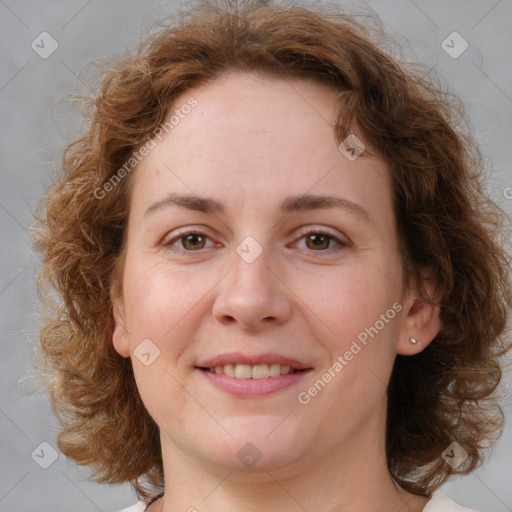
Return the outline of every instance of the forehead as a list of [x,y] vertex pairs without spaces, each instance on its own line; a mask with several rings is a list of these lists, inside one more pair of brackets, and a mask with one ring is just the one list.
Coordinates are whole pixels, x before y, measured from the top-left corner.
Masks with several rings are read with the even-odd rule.
[[165,133],[139,165],[134,177],[137,193],[136,198],[148,202],[159,194],[175,192],[215,197],[228,203],[249,195],[259,199],[269,198],[274,194],[303,194],[314,188],[316,192],[324,194],[342,186],[346,193],[363,199],[370,187],[379,186],[382,199],[382,186],[387,186],[387,172],[385,164],[374,157],[363,157],[351,162],[339,152],[336,142],[333,125],[338,90],[309,79],[281,79],[257,75],[231,74],[222,77],[212,83],[188,90],[176,99],[167,117],[168,125],[173,127]]
[[[333,120],[334,104],[338,94],[334,89],[310,79],[289,79],[270,77],[257,74],[227,74],[208,85],[191,90],[176,101],[170,115],[192,96],[197,100],[197,108],[183,120],[179,130],[173,130],[176,143],[195,135],[196,131],[207,136],[208,140],[229,141],[232,137],[252,135],[256,136],[271,133],[279,136],[274,145],[283,144],[288,147],[298,135],[309,140],[308,147],[323,139],[327,142],[334,142]],[[266,148],[259,148],[263,153]],[[292,125],[291,118],[295,121]],[[247,145],[251,144],[246,140]]]

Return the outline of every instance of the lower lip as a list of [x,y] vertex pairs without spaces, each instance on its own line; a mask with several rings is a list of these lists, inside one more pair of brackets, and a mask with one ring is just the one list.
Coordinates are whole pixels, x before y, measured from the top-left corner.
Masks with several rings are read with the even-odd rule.
[[241,379],[228,376],[224,374],[218,374],[199,369],[199,371],[217,388],[236,396],[254,396],[270,394],[290,387],[296,384],[312,371],[310,369],[286,375],[282,375],[275,377],[271,377],[263,379]]

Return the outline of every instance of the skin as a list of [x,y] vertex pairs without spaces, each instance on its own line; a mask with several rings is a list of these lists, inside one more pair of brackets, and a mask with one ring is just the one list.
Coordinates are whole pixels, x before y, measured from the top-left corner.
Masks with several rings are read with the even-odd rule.
[[[425,349],[440,329],[439,312],[420,297],[415,283],[404,291],[388,168],[382,160],[365,155],[351,162],[338,150],[333,131],[333,106],[338,93],[324,85],[305,79],[286,80],[233,72],[208,85],[188,90],[175,102],[176,109],[193,96],[199,104],[147,154],[133,174],[126,254],[121,291],[114,301],[115,317],[113,344],[120,355],[131,358],[141,399],[160,428],[166,481],[166,495],[149,507],[150,512],[186,510],[231,511],[281,510],[286,511],[421,511],[429,499],[409,494],[394,483],[387,469],[385,453],[386,389],[396,354],[411,355]],[[195,364],[233,350],[252,355],[272,351],[301,361],[314,369],[299,384],[264,397],[235,397],[212,386]],[[306,390],[348,350],[358,334],[374,324],[396,302],[403,307],[306,406],[298,401],[298,393]],[[326,208],[284,213],[278,207],[286,197],[305,193],[340,197],[362,206],[368,213],[367,220],[344,208]],[[225,205],[224,213],[205,213],[170,204],[145,215],[147,209],[171,193],[213,198]],[[147,367],[133,353],[143,339],[150,339],[160,351],[159,357]],[[260,256],[248,264],[235,250],[248,235],[254,238],[263,250]],[[244,466],[236,455],[248,441],[263,455],[251,469]],[[187,228],[207,238],[188,240],[178,237],[178,228]],[[320,238],[320,248],[311,241],[324,231],[334,238]],[[410,344],[411,335],[421,342]]]

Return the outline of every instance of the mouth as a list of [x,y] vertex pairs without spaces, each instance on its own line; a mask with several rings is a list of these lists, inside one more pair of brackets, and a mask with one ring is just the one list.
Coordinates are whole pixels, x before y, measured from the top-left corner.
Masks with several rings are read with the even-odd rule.
[[202,372],[209,382],[219,389],[234,395],[242,396],[253,395],[264,395],[285,389],[295,384],[314,369],[298,361],[273,354],[264,354],[257,356],[247,356],[239,354],[227,354],[198,364],[195,368]]
[[260,379],[275,378],[284,375],[288,375],[300,372],[306,371],[306,369],[295,369],[288,365],[282,365],[278,363],[250,365],[237,363],[237,364],[218,365],[214,367],[198,367],[202,370],[219,375],[225,375],[229,377],[240,379]]

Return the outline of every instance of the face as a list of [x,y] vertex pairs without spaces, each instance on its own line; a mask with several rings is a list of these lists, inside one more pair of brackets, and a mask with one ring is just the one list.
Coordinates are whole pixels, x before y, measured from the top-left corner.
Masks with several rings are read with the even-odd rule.
[[[115,301],[114,347],[121,355],[132,358],[136,381],[146,407],[160,428],[163,446],[211,465],[243,468],[251,456],[260,457],[260,468],[298,467],[383,435],[385,423],[386,387],[397,351],[412,333],[408,311],[413,299],[402,295],[402,275],[388,169],[379,159],[363,155],[349,160],[337,147],[332,126],[336,92],[319,83],[300,79],[289,81],[252,75],[227,75],[208,86],[189,90],[176,101],[180,121],[156,143],[131,176],[132,184],[126,255],[121,294]],[[195,107],[179,109],[192,97]]]

